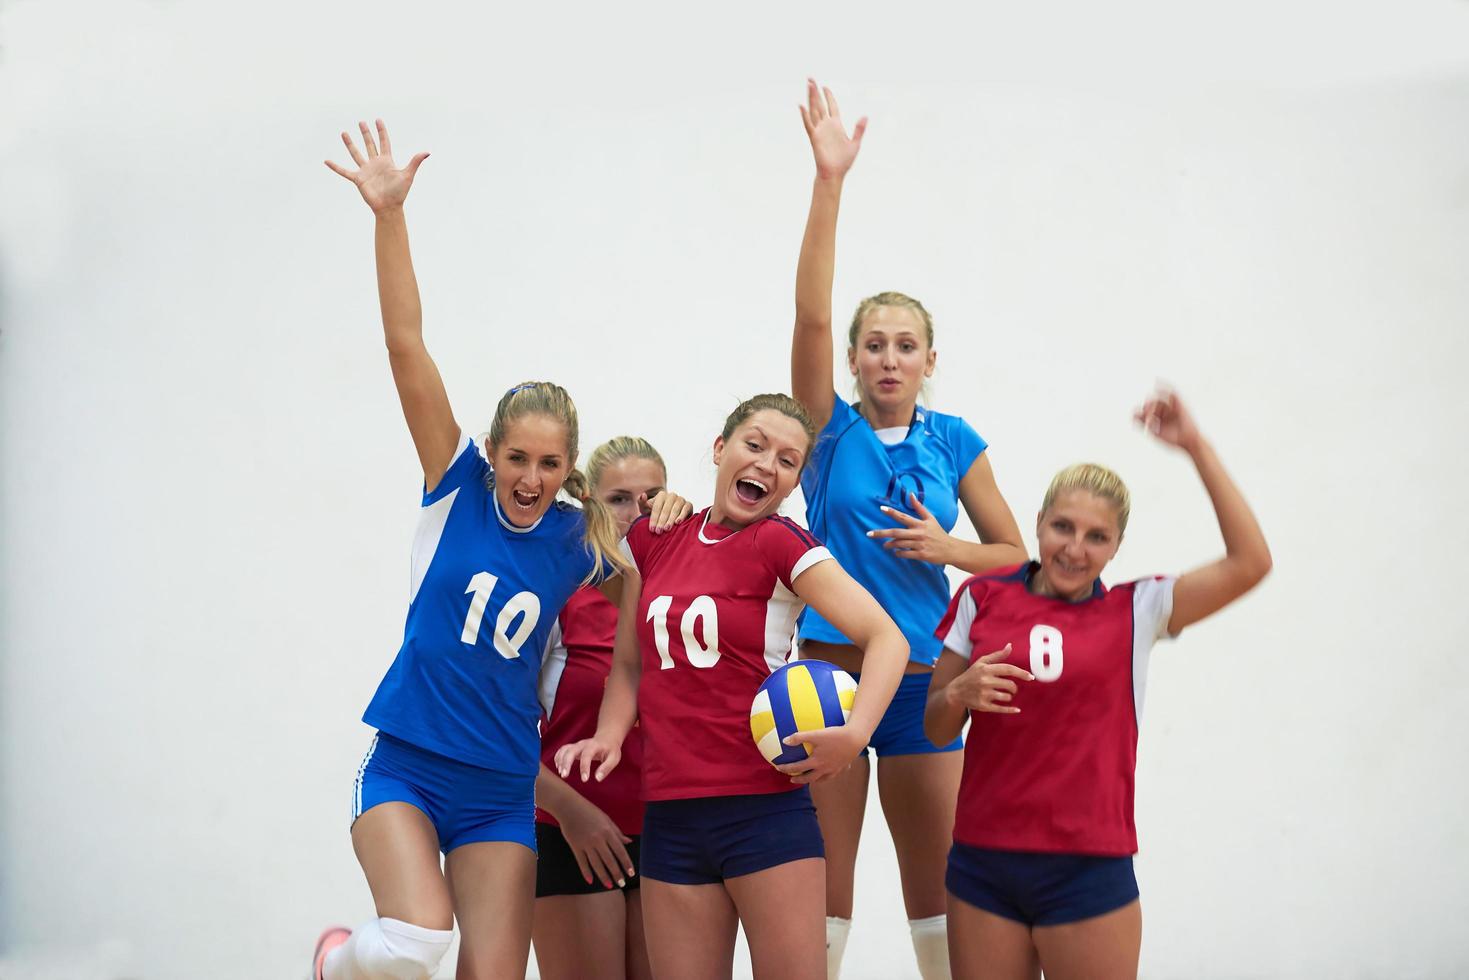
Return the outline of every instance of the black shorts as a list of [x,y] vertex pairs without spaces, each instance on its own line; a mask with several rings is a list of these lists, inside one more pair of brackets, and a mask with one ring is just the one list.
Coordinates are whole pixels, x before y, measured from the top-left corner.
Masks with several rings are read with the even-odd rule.
[[[538,821],[535,825],[537,848],[537,869],[536,898],[572,895],[600,894],[609,891],[594,874],[590,884],[584,879],[574,854],[558,826]],[[641,871],[640,850],[640,837],[634,835],[631,843],[624,845],[636,870]],[[639,887],[640,877],[635,875],[627,878],[622,890],[633,890]],[[619,890],[614,881],[613,890]]]

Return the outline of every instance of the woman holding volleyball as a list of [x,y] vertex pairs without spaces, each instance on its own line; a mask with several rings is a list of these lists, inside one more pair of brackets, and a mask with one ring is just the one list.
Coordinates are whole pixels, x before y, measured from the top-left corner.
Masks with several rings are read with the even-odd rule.
[[[621,764],[603,781],[567,783],[549,767],[560,747],[593,735],[615,643],[617,608],[598,588],[586,585],[573,594],[558,618],[542,668],[540,692],[543,709],[541,767],[537,783],[537,881],[533,941],[541,980],[574,980],[590,976],[644,980],[651,976],[645,944],[637,869],[643,812],[640,796],[642,734],[635,728],[623,742]],[[593,494],[611,509],[622,537],[639,514],[638,501],[657,494],[666,484],[666,468],[655,448],[644,439],[622,435],[592,450],[585,469]]]
[[[860,119],[849,137],[832,94],[808,80],[807,103],[801,111],[817,170],[798,267],[791,389],[820,429],[812,460],[802,479],[810,527],[900,626],[912,650],[902,684],[868,747],[878,755],[878,789],[898,860],[904,903],[923,980],[947,977],[943,867],[961,769],[958,733],[936,746],[923,735],[923,714],[930,674],[942,648],[931,634],[949,599],[947,564],[975,573],[1021,561],[1026,557],[1019,528],[996,485],[984,441],[964,419],[919,407],[922,385],[936,365],[931,317],[921,303],[901,293],[885,292],[861,301],[848,330],[847,363],[860,399],[851,405],[835,395],[832,380],[832,293],[837,218],[843,182],[860,149],[867,119]],[[835,980],[851,923],[855,865],[870,776],[867,749],[848,771],[812,789],[827,847],[827,919],[830,979]],[[859,643],[815,608],[800,621],[801,657],[829,661],[865,678],[868,669]],[[980,536],[979,544],[951,535],[961,504]]]
[[[618,624],[618,641],[595,736],[560,749],[555,760],[562,778],[604,779],[617,768],[624,738],[637,720],[643,736],[642,902],[653,975],[666,978],[729,976],[737,924],[744,927],[756,976],[820,980],[826,973],[823,932],[824,860],[820,828],[805,785],[830,778],[847,766],[867,742],[900,679],[908,645],[887,615],[806,530],[775,513],[798,482],[815,434],[807,412],[787,395],[761,395],[744,402],[730,415],[715,442],[716,484],[713,505],[661,538],[652,537],[645,521],[634,524],[623,545],[630,564]],[[762,681],[786,660],[796,617],[805,603],[819,609],[867,653],[867,673],[846,725],[790,736],[786,744],[806,744],[810,757],[776,771],[763,757],[750,733],[751,703]]]
[[926,715],[926,729],[935,741],[954,737],[971,718],[948,872],[951,959],[954,977],[1035,980],[1043,971],[1048,980],[1118,980],[1137,976],[1142,918],[1131,860],[1138,847],[1133,814],[1136,747],[1150,648],[1227,605],[1255,586],[1272,568],[1269,547],[1244,498],[1176,395],[1164,392],[1148,400],[1136,417],[1158,440],[1188,453],[1213,504],[1226,551],[1224,557],[1180,576],[1147,578],[1106,588],[1099,577],[1122,541],[1131,507],[1128,491],[1116,474],[1092,463],[1068,467],[1053,479],[1037,517],[1038,561],[971,579],[957,592],[939,629],[945,649],[934,674]]
[[[355,930],[327,929],[318,942],[312,969],[318,980],[431,977],[447,949],[456,918],[462,934],[457,976],[477,978],[523,974],[529,950],[535,875],[533,800],[539,749],[536,688],[542,651],[556,613],[579,585],[609,576],[621,563],[615,521],[576,468],[578,427],[576,410],[565,390],[546,381],[517,384],[501,397],[483,447],[465,435],[454,417],[438,370],[423,341],[421,309],[402,207],[425,153],[396,168],[385,126],[378,120],[375,133],[361,123],[362,150],[341,134],[357,171],[329,162],[326,166],[353,183],[374,214],[378,287],[389,365],[423,472],[422,511],[413,549],[410,600],[403,643],[363,717],[378,732],[355,778],[352,844],[372,892],[377,916]],[[555,500],[562,488],[582,500],[581,508]]]

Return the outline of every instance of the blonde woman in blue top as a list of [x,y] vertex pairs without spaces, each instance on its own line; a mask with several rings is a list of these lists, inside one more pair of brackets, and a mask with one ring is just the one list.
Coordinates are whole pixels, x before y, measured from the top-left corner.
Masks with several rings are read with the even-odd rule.
[[[941,747],[928,742],[921,727],[929,677],[942,647],[933,635],[950,599],[945,565],[974,574],[1026,560],[1018,524],[996,486],[983,440],[965,420],[918,406],[920,391],[936,365],[931,318],[920,302],[900,293],[884,292],[861,302],[848,331],[847,365],[860,395],[855,405],[836,397],[832,376],[832,290],[837,216],[843,180],[858,154],[867,121],[860,119],[849,137],[830,91],[810,80],[801,112],[817,166],[812,201],[799,260],[792,356],[792,390],[822,429],[802,482],[810,528],[895,620],[910,643],[911,657],[903,683],[869,745],[878,756],[878,789],[898,857],[904,903],[923,980],[948,977],[944,874],[962,765],[959,740]],[[812,787],[827,851],[828,974],[836,978],[851,921],[856,857],[871,769],[865,752],[843,775]],[[802,658],[827,660],[860,675],[862,653],[820,616],[809,610],[800,625]],[[980,535],[978,544],[951,536],[961,504]]]

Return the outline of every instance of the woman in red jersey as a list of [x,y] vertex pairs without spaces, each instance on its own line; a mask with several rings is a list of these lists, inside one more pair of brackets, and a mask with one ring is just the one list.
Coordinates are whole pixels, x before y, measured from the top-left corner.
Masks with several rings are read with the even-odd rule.
[[[543,661],[540,690],[543,709],[541,769],[537,782],[537,878],[533,938],[541,980],[574,980],[590,976],[644,980],[651,976],[644,939],[637,864],[643,809],[639,796],[642,736],[635,729],[624,742],[621,764],[605,781],[569,784],[549,768],[559,747],[593,735],[614,646],[618,608],[595,587],[587,586],[575,592],[560,614]],[[639,514],[639,501],[656,495],[666,484],[666,467],[656,449],[644,439],[621,435],[593,449],[585,469],[592,491],[614,514],[622,537]]]
[[1148,400],[1136,417],[1158,440],[1188,452],[1212,501],[1227,553],[1220,559],[1175,578],[1155,577],[1105,588],[1098,577],[1121,544],[1131,501],[1118,476],[1092,463],[1069,467],[1053,479],[1037,519],[1038,561],[968,580],[955,595],[938,633],[946,646],[934,675],[925,718],[928,735],[936,742],[953,738],[971,717],[947,877],[950,959],[955,978],[1031,978],[1107,980],[1137,976],[1142,918],[1131,856],[1137,851],[1133,807],[1136,744],[1151,645],[1212,614],[1253,588],[1271,569],[1271,555],[1263,533],[1241,494],[1175,394],[1163,392]]
[[[654,539],[644,522],[634,523],[623,545],[636,572],[628,573],[619,617],[618,641],[595,736],[557,752],[558,773],[605,779],[618,765],[623,739],[637,720],[643,736],[642,898],[650,962],[657,978],[729,976],[738,924],[743,924],[756,977],[825,980],[824,851],[807,784],[844,770],[867,742],[898,684],[909,652],[901,633],[881,608],[805,529],[775,513],[797,484],[815,434],[810,418],[798,402],[786,395],[760,395],[738,406],[715,441],[716,489],[713,505],[671,533]],[[819,610],[866,652],[864,676],[847,725],[792,736],[787,743],[807,745],[808,759],[776,770],[761,755],[750,733],[750,706],[760,683],[789,656],[796,617],[807,602]]]

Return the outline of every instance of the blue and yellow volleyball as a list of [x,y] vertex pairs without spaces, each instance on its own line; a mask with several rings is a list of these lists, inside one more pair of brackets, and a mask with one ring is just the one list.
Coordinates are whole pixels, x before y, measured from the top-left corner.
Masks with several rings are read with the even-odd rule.
[[762,755],[774,765],[782,765],[802,760],[810,754],[805,745],[787,746],[783,740],[795,733],[842,725],[848,720],[858,685],[851,675],[830,663],[813,660],[798,660],[780,667],[762,683],[752,704],[750,718],[752,736]]

